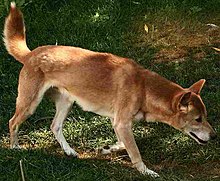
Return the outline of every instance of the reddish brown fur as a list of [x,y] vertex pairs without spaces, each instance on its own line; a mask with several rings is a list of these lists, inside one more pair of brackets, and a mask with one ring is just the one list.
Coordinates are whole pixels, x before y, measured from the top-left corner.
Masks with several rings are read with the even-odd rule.
[[[25,38],[22,13],[14,6],[11,6],[11,10],[6,20],[4,31],[4,38],[6,47],[11,55],[24,64],[19,77],[18,95],[16,106],[16,111],[9,124],[10,133],[11,147],[18,146],[17,132],[20,124],[31,114],[33,114],[44,94],[48,89],[56,91],[55,101],[57,111],[51,127],[58,141],[67,154],[77,155],[77,154],[68,144],[62,134],[62,124],[74,100],[85,110],[94,112],[98,114],[110,117],[116,134],[118,139],[118,144],[113,148],[117,150],[125,147],[134,165],[140,172],[149,174],[153,176],[159,176],[156,173],[146,168],[142,160],[132,133],[132,120],[143,118],[149,121],[159,121],[170,125],[188,134],[198,142],[202,144],[206,142],[216,134],[206,120],[207,115],[205,106],[199,94],[204,84],[205,80],[203,79],[192,85],[189,89],[185,89],[153,72],[145,69],[137,64],[132,60],[120,57],[107,53],[100,53],[74,47],[60,46],[45,46],[39,47],[32,51],[27,48]],[[200,117],[202,121],[197,121]]]
[[16,8],[12,6],[10,10],[10,13],[5,22],[4,33],[4,39],[5,45],[9,53],[10,54],[15,57],[15,59],[23,63],[24,57],[26,55],[30,52],[26,44],[25,29],[24,25],[23,16],[21,12]]

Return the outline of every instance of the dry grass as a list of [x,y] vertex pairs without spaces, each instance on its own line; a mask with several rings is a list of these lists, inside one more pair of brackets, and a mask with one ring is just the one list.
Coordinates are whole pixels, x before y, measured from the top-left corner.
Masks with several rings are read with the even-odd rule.
[[180,20],[169,20],[159,19],[159,21],[151,22],[148,23],[143,21],[139,22],[135,22],[134,25],[138,30],[139,35],[135,43],[138,47],[150,45],[155,48],[160,50],[154,56],[155,61],[159,62],[164,61],[182,61],[189,56],[196,60],[200,60],[206,57],[207,54],[211,51],[217,55],[218,51],[213,50],[213,47],[220,47],[220,27],[213,27],[198,21],[194,22],[187,20],[182,21]]

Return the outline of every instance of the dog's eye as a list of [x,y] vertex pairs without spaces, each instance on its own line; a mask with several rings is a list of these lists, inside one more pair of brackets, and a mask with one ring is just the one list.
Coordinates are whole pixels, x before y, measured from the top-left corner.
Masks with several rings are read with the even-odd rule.
[[195,120],[200,123],[202,122],[202,117],[201,116],[196,119]]

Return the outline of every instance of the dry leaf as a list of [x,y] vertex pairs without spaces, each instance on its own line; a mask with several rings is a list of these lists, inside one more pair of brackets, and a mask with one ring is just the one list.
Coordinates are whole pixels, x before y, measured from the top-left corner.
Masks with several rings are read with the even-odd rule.
[[220,52],[220,48],[211,47],[213,48],[213,49],[219,52]]
[[149,29],[147,25],[145,23],[144,28],[144,29],[146,32],[147,34],[149,31]]
[[206,25],[209,26],[213,28],[218,28],[220,27],[214,24],[210,23]]

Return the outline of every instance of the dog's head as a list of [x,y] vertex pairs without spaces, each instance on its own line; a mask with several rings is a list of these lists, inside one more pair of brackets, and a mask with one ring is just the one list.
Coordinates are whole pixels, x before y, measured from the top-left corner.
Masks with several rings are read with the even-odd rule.
[[172,118],[172,123],[171,125],[177,129],[187,134],[195,140],[200,144],[206,144],[210,139],[214,139],[216,137],[216,133],[215,132],[211,126],[207,121],[207,115],[206,108],[200,96],[200,92],[206,80],[202,79],[201,80],[192,85],[190,88],[186,89],[182,92],[175,95],[173,99],[172,104],[173,109],[176,113],[173,119]]

